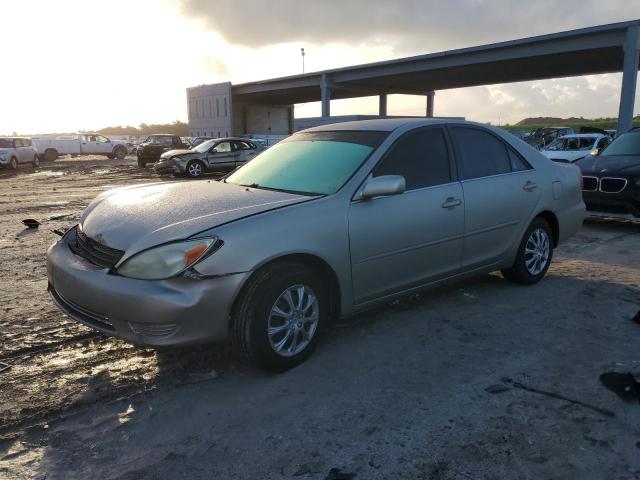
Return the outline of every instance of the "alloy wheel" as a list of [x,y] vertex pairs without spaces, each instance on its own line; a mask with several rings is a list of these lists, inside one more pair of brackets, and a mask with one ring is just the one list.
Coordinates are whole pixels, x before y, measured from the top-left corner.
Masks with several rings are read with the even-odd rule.
[[298,284],[290,287],[280,294],[270,311],[268,322],[268,332],[269,342],[273,350],[279,355],[289,357],[296,355],[304,350],[312,340],[317,330],[319,319],[319,306],[316,294],[306,285]]
[[524,257],[526,269],[531,275],[536,276],[540,274],[546,267],[549,259],[550,250],[549,237],[546,231],[541,228],[536,228],[530,235],[525,246],[525,253]]

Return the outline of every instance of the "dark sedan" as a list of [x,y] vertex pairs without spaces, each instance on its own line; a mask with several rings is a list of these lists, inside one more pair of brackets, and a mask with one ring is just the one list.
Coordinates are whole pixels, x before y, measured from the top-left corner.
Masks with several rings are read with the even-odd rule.
[[590,155],[576,162],[583,174],[583,197],[588,211],[597,215],[633,217],[640,218],[640,129],[635,129],[620,136],[598,155]]

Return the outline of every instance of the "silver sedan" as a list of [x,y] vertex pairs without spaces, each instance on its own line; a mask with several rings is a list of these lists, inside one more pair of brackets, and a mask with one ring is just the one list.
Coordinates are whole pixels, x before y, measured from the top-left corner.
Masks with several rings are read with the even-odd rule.
[[221,181],[175,182],[121,188],[103,193],[86,208],[78,225],[48,250],[49,290],[55,303],[70,317],[100,331],[141,345],[162,346],[231,339],[243,357],[269,370],[285,370],[309,357],[330,318],[345,317],[415,290],[500,269],[507,280],[530,286],[541,280],[549,267],[555,246],[580,229],[584,215],[578,167],[554,163],[514,136],[479,124],[453,120],[393,119],[327,125],[300,132],[274,146]]

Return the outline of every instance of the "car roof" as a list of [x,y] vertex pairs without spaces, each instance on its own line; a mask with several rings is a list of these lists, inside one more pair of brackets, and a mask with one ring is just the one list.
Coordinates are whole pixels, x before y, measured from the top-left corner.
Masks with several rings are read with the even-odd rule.
[[558,138],[594,138],[605,137],[606,135],[599,133],[584,133],[582,134],[576,134],[564,135]]
[[390,132],[404,126],[411,125],[416,127],[433,125],[448,124],[461,124],[478,125],[487,126],[479,123],[457,119],[445,118],[392,118],[388,119],[381,119],[361,120],[329,124],[308,128],[300,132],[314,132],[343,130],[358,131],[386,131]]

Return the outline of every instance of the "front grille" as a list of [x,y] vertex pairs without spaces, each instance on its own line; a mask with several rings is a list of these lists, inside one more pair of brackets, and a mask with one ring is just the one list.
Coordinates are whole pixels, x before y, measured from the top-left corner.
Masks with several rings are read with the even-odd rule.
[[72,252],[93,264],[105,268],[111,268],[115,266],[124,254],[124,252],[101,244],[90,238],[77,227],[75,230],[75,235],[69,240],[69,246]]
[[625,188],[627,184],[627,180],[623,178],[603,177],[600,181],[600,191],[607,193],[617,193],[621,192]]
[[598,187],[598,178],[596,177],[587,176],[583,176],[583,190],[586,191],[596,191]]
[[132,331],[136,334],[144,336],[159,338],[167,337],[173,334],[177,330],[178,326],[175,324],[149,324],[137,322],[129,322],[129,325]]
[[48,289],[53,299],[64,312],[73,318],[89,326],[102,330],[110,332],[115,332],[113,325],[106,316],[92,311],[73,302],[60,295],[50,283]]

